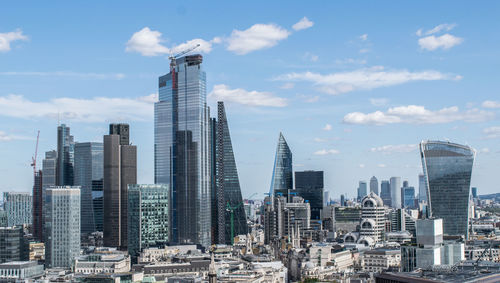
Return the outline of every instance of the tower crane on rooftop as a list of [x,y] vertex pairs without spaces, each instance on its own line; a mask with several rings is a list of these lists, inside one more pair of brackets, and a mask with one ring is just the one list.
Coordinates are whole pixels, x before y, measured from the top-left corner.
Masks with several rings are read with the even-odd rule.
[[36,175],[37,171],[36,167],[37,159],[38,146],[39,142],[39,136],[40,132],[38,129],[36,144],[35,153],[33,157],[32,156],[32,161],[31,165],[33,168],[34,172],[34,176]]
[[196,45],[186,49],[174,55],[172,54],[168,57],[171,61],[170,66],[172,71],[172,68],[175,68],[176,64],[176,59],[190,52],[191,52],[200,46],[200,44],[196,44]]

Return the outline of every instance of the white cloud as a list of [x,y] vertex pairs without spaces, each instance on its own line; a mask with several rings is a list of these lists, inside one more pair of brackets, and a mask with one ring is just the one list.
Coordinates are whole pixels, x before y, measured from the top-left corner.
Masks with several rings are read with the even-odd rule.
[[126,52],[137,52],[144,56],[156,56],[164,54],[167,54],[171,51],[160,43],[164,42],[161,38],[161,32],[152,30],[148,27],[144,27],[141,31],[135,32],[129,40],[126,45]]
[[364,34],[358,37],[363,41],[366,41],[368,39],[368,35],[366,34]]
[[490,149],[488,148],[482,148],[478,150],[477,153],[486,153],[484,154],[490,153]]
[[441,24],[425,32],[421,29],[417,30],[416,35],[420,37],[421,36],[425,35],[429,35],[441,32],[442,31],[449,31],[453,29],[456,25],[457,24],[450,24],[444,23],[446,24]]
[[389,100],[385,98],[372,98],[371,97],[370,102],[373,106],[384,106],[388,104]]
[[386,164],[378,164],[377,166],[380,168],[384,168],[387,167]]
[[494,113],[487,111],[476,109],[472,109],[465,111],[460,111],[458,107],[456,106],[449,107],[434,111],[426,109],[424,106],[412,105],[389,108],[387,112],[378,111],[370,113],[352,112],[344,116],[343,122],[349,124],[381,125],[401,123],[414,124],[431,124],[446,123],[458,121],[471,122],[480,122],[492,119],[494,117]]
[[68,120],[81,122],[98,123],[102,123],[112,121],[143,121],[152,119],[153,105],[150,101],[151,95],[147,97],[131,98],[120,98],[96,97],[89,99],[81,99],[65,97],[51,99],[47,101],[36,101],[30,100],[21,95],[10,95],[0,97],[0,115],[9,117],[25,119],[42,119],[46,118]]
[[273,47],[280,41],[286,39],[290,35],[289,31],[275,24],[256,24],[245,30],[241,31],[236,29],[232,31],[231,36],[227,40],[228,43],[227,50],[231,51],[239,55],[243,55],[258,50]]
[[440,48],[446,50],[451,48],[454,46],[461,44],[463,42],[463,38],[457,37],[450,34],[445,34],[437,37],[433,35],[421,38],[418,41],[419,46],[423,49],[428,49],[426,50],[432,51]]
[[488,100],[482,103],[482,107],[487,108],[500,108],[500,102],[496,101],[492,101]]
[[144,56],[158,56],[173,53],[177,53],[199,44],[200,46],[196,48],[196,52],[210,53],[212,49],[212,44],[221,43],[221,38],[216,37],[210,41],[197,38],[175,46],[170,49],[162,44],[165,41],[161,38],[162,32],[152,30],[148,27],[146,27],[141,30],[133,34],[126,45],[126,52],[137,52]]
[[386,154],[397,153],[404,153],[411,152],[417,149],[417,145],[415,144],[403,144],[399,145],[387,145],[376,147],[371,148],[370,151],[373,152],[378,152]]
[[0,131],[0,142],[10,141],[17,140],[30,140],[31,138],[26,137],[22,136],[12,135],[7,133],[3,131]]
[[431,70],[416,72],[411,72],[407,70],[386,70],[381,66],[378,67],[364,68],[352,71],[327,74],[326,75],[310,72],[297,73],[293,72],[279,76],[274,80],[287,81],[305,81],[313,83],[319,90],[329,94],[335,95],[360,90],[369,90],[377,88],[402,84],[414,81],[456,80],[461,79],[461,77],[455,75],[445,74]]
[[39,72],[32,71],[22,72],[16,72],[8,71],[6,72],[0,72],[0,75],[5,76],[30,76],[53,77],[63,77],[81,79],[100,79],[98,80],[111,79],[120,80],[125,78],[125,74],[121,73],[84,73],[68,71]]
[[340,66],[349,65],[363,65],[367,63],[367,61],[363,59],[345,58],[347,59],[339,59],[335,60],[335,64]]
[[22,30],[18,29],[17,30],[10,32],[4,33],[0,33],[0,52],[7,52],[11,50],[11,43],[14,41],[21,40],[25,41],[29,39],[28,38],[27,36],[23,34]]
[[301,20],[293,25],[292,28],[296,31],[307,29],[313,26],[315,24],[306,17],[303,17]]
[[154,93],[146,96],[140,97],[139,96],[138,100],[141,101],[149,103],[155,103],[159,101],[159,95],[158,93]]
[[315,152],[314,151],[314,155],[321,155],[319,156],[328,155],[339,154],[340,152],[338,150],[332,149],[321,149],[323,150],[319,150]]
[[323,130],[327,131],[331,131],[332,129],[332,125],[328,124],[326,124],[323,128]]
[[303,57],[304,59],[305,60],[313,62],[317,62],[319,58],[320,57],[316,55],[309,52],[306,52]]
[[327,139],[321,138],[314,138],[314,141],[319,143],[326,142],[327,142]]
[[287,100],[283,98],[275,96],[274,94],[269,92],[249,91],[240,88],[234,89],[230,89],[227,85],[219,84],[220,85],[215,85],[212,91],[209,95],[212,99],[228,102],[232,102],[245,105],[252,106],[259,106],[282,107],[287,106]]
[[483,132],[486,136],[486,138],[500,138],[500,126],[494,126],[487,128],[483,129]]
[[359,164],[360,169],[361,168],[365,168],[365,164]]
[[282,89],[290,89],[294,88],[295,84],[290,82],[288,83],[286,83],[279,87]]

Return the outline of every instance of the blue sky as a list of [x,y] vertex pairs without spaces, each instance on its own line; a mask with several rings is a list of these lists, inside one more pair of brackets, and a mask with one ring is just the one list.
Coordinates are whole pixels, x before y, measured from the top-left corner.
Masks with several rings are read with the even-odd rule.
[[208,100],[213,112],[218,98],[225,102],[244,197],[256,192],[263,193],[269,190],[277,140],[281,130],[294,153],[294,170],[324,170],[326,188],[334,199],[342,193],[354,197],[359,179],[368,181],[373,174],[380,180],[399,175],[416,186],[421,167],[417,145],[422,139],[444,139],[470,145],[478,151],[472,181],[481,193],[499,192],[497,176],[500,165],[500,98],[499,87],[500,45],[498,16],[500,3],[493,1],[480,4],[461,1],[425,1],[416,3],[360,1],[310,1],[306,2],[232,1],[221,2],[195,1],[89,1],[78,3],[73,1],[29,2],[2,3],[0,26],[0,190],[30,191],[32,184],[30,161],[34,151],[37,130],[41,130],[39,159],[43,158],[43,152],[55,148],[58,117],[69,126],[77,141],[100,141],[110,122],[129,122],[132,142],[138,146],[139,183],[153,183],[153,102],[157,93],[157,78],[169,71],[168,54],[199,42],[207,78]]

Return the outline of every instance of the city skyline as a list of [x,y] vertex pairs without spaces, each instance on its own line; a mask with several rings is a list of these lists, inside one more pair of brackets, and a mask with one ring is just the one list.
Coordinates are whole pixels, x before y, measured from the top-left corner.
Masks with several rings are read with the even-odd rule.
[[[242,14],[252,13],[260,5],[228,4],[239,12],[221,16],[201,33],[198,28],[218,6],[192,2],[185,5],[175,5],[171,18],[187,24],[174,29],[168,19],[159,20],[159,11],[133,5],[123,8],[123,15],[136,15],[136,21],[129,22],[121,15],[108,17],[115,5],[101,4],[90,27],[81,27],[82,16],[90,8],[67,3],[64,8],[84,8],[76,15],[55,15],[53,4],[35,4],[23,14],[15,4],[5,4],[6,15],[0,21],[0,38],[11,38],[0,45],[0,123],[0,153],[4,158],[0,165],[0,171],[4,179],[0,190],[30,192],[33,184],[29,162],[34,151],[37,130],[41,129],[39,159],[43,159],[43,153],[57,148],[56,129],[59,120],[70,128],[76,142],[101,142],[109,122],[125,122],[131,124],[131,142],[137,146],[138,183],[154,183],[153,122],[153,106],[157,93],[157,77],[169,72],[168,55],[194,43],[202,44],[195,52],[203,55],[211,117],[216,115],[216,100],[225,102],[243,198],[258,192],[261,199],[269,189],[277,134],[282,131],[293,154],[295,171],[320,170],[325,172],[325,188],[335,200],[343,193],[349,198],[355,197],[358,182],[376,176],[380,182],[396,175],[417,189],[419,175],[422,171],[417,144],[423,140],[446,140],[469,145],[478,151],[470,184],[482,194],[499,192],[494,177],[499,164],[498,82],[494,81],[494,70],[498,63],[499,42],[495,35],[498,23],[488,22],[495,17],[463,16],[468,10],[490,16],[496,10],[489,7],[450,7],[444,3],[437,4],[432,14],[420,5],[400,4],[407,8],[396,15],[386,13],[386,22],[371,25],[383,8],[369,5],[350,18],[339,12],[330,17],[326,11],[356,10],[355,4],[333,3],[300,7],[294,4],[280,16],[272,12],[279,5],[268,4],[270,9],[259,9],[259,15],[242,18]],[[262,45],[253,45],[255,38],[263,34],[273,35]],[[117,22],[102,29],[95,28],[110,21]],[[54,16],[53,20],[41,20],[42,15]],[[54,27],[62,21],[67,22],[67,27]],[[151,40],[145,45],[138,44],[145,38]],[[75,34],[66,31],[79,27]],[[60,50],[75,50],[66,54]]]

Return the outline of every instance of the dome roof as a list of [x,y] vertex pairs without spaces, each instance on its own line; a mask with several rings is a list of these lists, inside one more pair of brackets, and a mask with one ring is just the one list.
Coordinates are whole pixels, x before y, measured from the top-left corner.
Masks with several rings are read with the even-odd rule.
[[369,200],[378,207],[383,207],[383,202],[381,198],[376,194],[374,192],[370,192],[370,194],[369,194],[363,198],[362,203],[362,207],[368,207],[372,206],[368,203],[367,204],[368,206],[365,205],[365,201],[366,202]]

